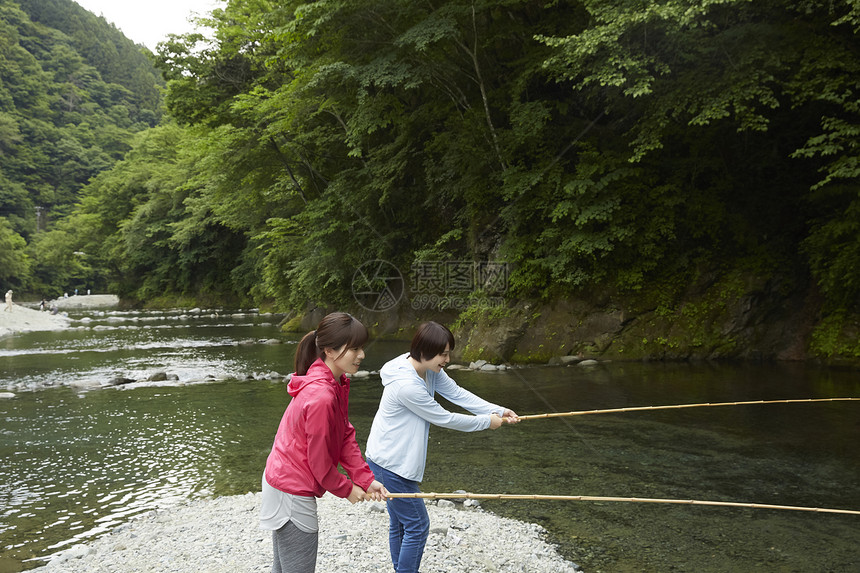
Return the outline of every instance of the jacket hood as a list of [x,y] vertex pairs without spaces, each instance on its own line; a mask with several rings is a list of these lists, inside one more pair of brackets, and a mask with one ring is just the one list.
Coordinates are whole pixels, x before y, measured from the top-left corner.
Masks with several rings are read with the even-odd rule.
[[298,375],[294,373],[291,377],[287,387],[288,392],[293,398],[306,387],[316,382],[323,381],[332,384],[336,384],[332,372],[321,359],[317,359],[309,368],[305,375]]
[[386,386],[397,380],[401,380],[406,379],[411,380],[417,378],[417,372],[408,360],[409,353],[406,353],[398,357],[389,361],[380,369],[380,373],[383,385]]

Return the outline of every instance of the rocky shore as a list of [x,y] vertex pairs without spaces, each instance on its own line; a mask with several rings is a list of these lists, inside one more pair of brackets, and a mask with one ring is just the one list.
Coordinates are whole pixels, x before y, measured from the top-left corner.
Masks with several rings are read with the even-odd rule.
[[19,332],[61,330],[69,327],[70,321],[66,316],[59,314],[54,315],[47,311],[41,311],[14,304],[11,311],[0,311],[0,338]]
[[117,295],[80,295],[78,296],[66,297],[53,300],[47,303],[46,309],[56,308],[59,313],[55,314],[48,310],[38,310],[38,303],[14,303],[11,311],[0,311],[0,338],[21,332],[59,330],[69,327],[71,321],[61,311],[72,309],[101,309],[114,308],[120,303]]
[[[76,545],[58,554],[46,565],[32,570],[41,573],[141,572],[152,573],[226,573],[271,571],[272,534],[258,527],[260,493],[244,495],[191,501],[179,506],[146,514],[85,545]],[[545,540],[545,531],[540,526],[500,517],[476,507],[441,500],[427,503],[431,519],[431,532],[421,566],[422,573],[471,573],[480,571],[499,572],[572,573],[582,570],[575,564],[565,560]],[[384,503],[368,502],[351,505],[345,500],[327,494],[319,500],[320,530],[317,571],[323,573],[346,571],[353,573],[392,572],[387,541],[388,517]]]

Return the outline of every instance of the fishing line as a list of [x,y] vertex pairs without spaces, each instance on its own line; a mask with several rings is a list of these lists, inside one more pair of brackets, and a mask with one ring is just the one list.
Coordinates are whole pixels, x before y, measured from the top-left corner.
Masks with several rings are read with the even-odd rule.
[[[578,439],[583,446],[599,457],[605,457],[605,453],[594,447],[580,433],[576,427],[567,420],[561,420]],[[524,377],[522,375],[519,370],[513,370],[514,375],[520,379],[534,394],[536,396],[550,408],[552,408],[552,405],[542,393]],[[518,418],[522,420],[523,416]]]

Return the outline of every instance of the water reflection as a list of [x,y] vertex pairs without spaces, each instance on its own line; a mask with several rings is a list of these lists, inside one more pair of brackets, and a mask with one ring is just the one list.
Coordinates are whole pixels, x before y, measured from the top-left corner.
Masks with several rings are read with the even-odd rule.
[[12,404],[19,415],[5,416],[4,445],[15,442],[15,448],[4,456],[7,460],[0,478],[0,498],[3,509],[0,531],[5,550],[23,549],[22,558],[52,552],[101,534],[135,515],[159,507],[170,506],[190,497],[211,496],[214,490],[212,472],[206,470],[219,458],[218,451],[224,441],[221,430],[210,422],[202,423],[206,412],[172,403],[179,396],[156,393],[124,393],[119,401],[116,393],[93,393],[82,399],[67,390],[52,390],[23,396]]

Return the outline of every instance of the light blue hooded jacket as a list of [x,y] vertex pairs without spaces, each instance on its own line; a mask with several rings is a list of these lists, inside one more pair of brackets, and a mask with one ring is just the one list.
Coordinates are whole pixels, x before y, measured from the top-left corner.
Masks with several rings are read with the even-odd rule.
[[[365,456],[378,465],[408,480],[422,481],[425,468],[430,424],[467,432],[484,430],[490,426],[490,414],[495,413],[501,416],[504,412],[504,408],[486,401],[461,387],[442,370],[439,374],[431,370],[426,371],[426,384],[409,362],[408,353],[388,361],[380,371],[384,388],[379,407],[372,424]],[[437,392],[451,402],[475,414],[471,416],[447,411],[434,399]]]

